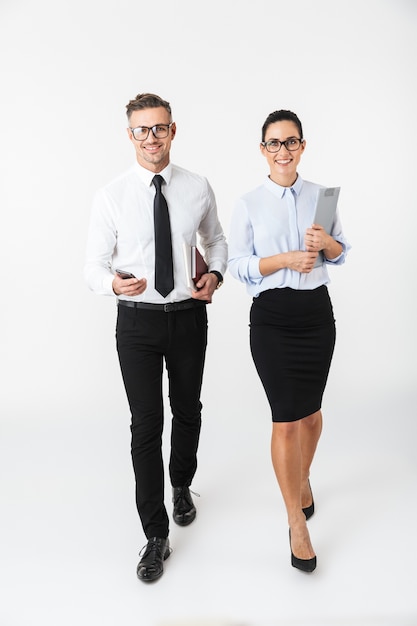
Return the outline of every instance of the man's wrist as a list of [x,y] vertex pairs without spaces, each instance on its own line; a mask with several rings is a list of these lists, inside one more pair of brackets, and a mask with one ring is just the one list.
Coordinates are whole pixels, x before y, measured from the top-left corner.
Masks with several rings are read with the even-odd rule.
[[223,278],[222,274],[218,271],[214,270],[212,270],[208,272],[214,274],[217,278],[218,279],[218,283],[216,287],[216,289],[220,288],[220,287],[223,283]]

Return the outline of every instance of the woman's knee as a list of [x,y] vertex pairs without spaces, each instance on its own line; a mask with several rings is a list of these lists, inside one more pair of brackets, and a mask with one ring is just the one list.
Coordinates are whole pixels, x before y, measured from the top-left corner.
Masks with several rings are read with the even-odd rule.
[[299,420],[294,422],[273,422],[273,437],[276,437],[280,439],[289,439],[293,438],[298,437],[300,425]]

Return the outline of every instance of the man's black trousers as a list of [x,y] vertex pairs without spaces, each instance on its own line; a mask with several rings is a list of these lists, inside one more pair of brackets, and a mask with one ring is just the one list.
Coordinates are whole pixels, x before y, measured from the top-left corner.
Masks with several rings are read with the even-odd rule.
[[168,376],[168,393],[172,416],[169,476],[173,487],[190,486],[197,467],[197,451],[201,426],[201,405],[200,397],[207,341],[207,307],[196,300],[195,306],[189,309],[169,312],[127,307],[119,304],[116,331],[117,348],[122,375],[131,412],[131,451],[136,484],[136,505],[146,537],[167,537],[169,532],[169,521],[164,502],[164,472],[162,446],[162,437],[164,422],[163,389],[163,369],[165,364]]

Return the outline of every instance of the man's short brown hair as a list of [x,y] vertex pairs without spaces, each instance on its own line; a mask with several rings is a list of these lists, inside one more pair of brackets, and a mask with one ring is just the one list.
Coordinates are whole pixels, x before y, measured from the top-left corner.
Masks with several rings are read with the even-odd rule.
[[157,95],[150,93],[142,93],[144,94],[139,94],[126,105],[126,111],[128,120],[130,120],[131,115],[134,111],[151,108],[155,108],[162,107],[166,109],[169,114],[171,119],[172,114],[171,107],[169,103]]

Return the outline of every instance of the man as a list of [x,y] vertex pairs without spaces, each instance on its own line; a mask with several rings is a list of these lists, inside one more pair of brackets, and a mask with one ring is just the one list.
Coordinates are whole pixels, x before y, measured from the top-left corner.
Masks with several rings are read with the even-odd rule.
[[[85,272],[86,283],[95,293],[117,296],[118,306],[116,337],[120,366],[131,413],[131,451],[136,484],[136,504],[147,542],[137,568],[137,577],[144,582],[154,581],[163,574],[163,562],[170,555],[168,515],[164,503],[164,471],[162,455],[163,409],[162,386],[164,361],[167,370],[172,423],[169,473],[173,491],[173,520],[181,526],[189,525],[197,515],[189,489],[197,467],[197,453],[201,423],[201,390],[207,340],[207,319],[206,304],[211,302],[215,290],[221,285],[227,262],[227,243],[218,217],[214,193],[205,178],[172,164],[170,160],[171,143],[176,134],[176,124],[172,120],[170,104],[157,95],[146,93],[138,95],[127,104],[128,136],[135,150],[137,162],[125,173],[97,192],[94,200],[88,239]],[[198,234],[208,268],[194,287],[190,287],[184,252],[197,243]],[[158,224],[165,219],[159,216],[161,211],[169,222],[164,232],[164,240],[160,251]],[[160,286],[158,282],[161,273],[167,284]],[[159,269],[159,261],[166,262],[163,269]],[[172,258],[161,258],[172,251]]]

